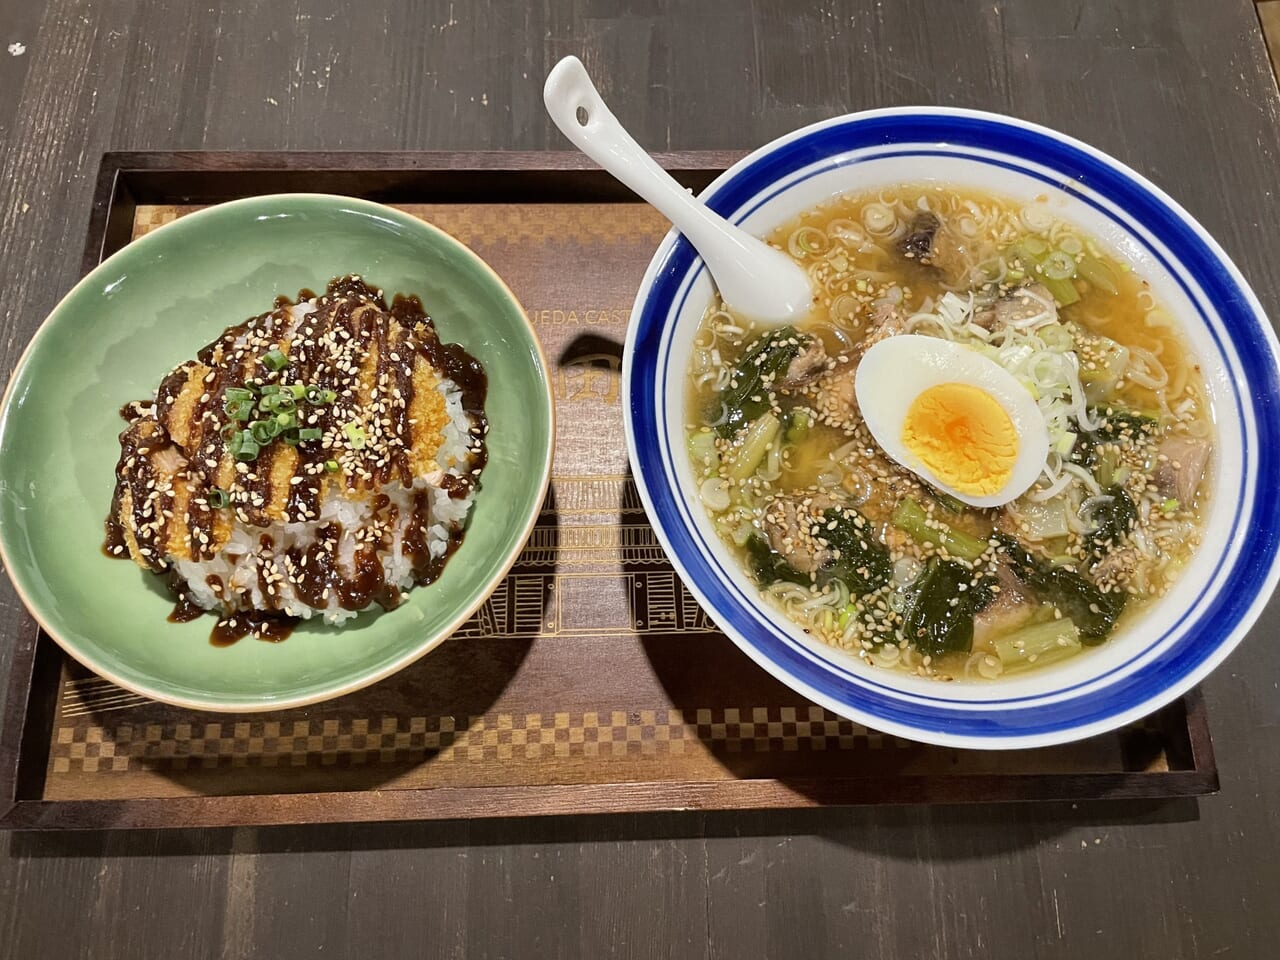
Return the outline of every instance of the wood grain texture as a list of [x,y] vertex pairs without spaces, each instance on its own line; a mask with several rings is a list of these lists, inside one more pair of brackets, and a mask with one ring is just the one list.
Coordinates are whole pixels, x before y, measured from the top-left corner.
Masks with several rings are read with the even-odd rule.
[[[558,55],[582,54],[622,119],[652,148],[750,148],[807,120],[881,104],[942,102],[1005,110],[1085,138],[1139,168],[1181,200],[1224,244],[1273,313],[1280,304],[1280,240],[1273,223],[1280,168],[1280,101],[1250,0],[952,0],[857,0],[811,4],[586,0],[535,3],[296,0],[177,4],[154,0],[0,0],[0,371],[9,371],[41,318],[76,278],[97,156],[106,149],[535,149],[562,144],[539,108],[540,77]],[[1240,651],[1206,685],[1224,792],[1198,805],[879,809],[603,817],[513,823],[372,825],[320,829],[0,837],[0,953],[16,957],[462,956],[487,957],[793,956],[1194,958],[1271,956],[1280,934],[1274,837],[1280,833],[1279,648],[1280,607],[1273,604]],[[0,588],[0,637],[15,638],[31,626],[8,584]],[[28,49],[10,61],[2,47],[17,39]]]

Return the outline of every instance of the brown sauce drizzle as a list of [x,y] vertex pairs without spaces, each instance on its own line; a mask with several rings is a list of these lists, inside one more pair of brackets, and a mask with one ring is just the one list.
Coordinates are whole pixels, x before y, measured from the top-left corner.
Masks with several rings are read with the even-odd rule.
[[[272,504],[282,501],[287,521],[316,520],[325,485],[345,481],[349,489],[369,489],[394,481],[411,484],[413,369],[414,351],[458,387],[474,428],[469,439],[472,472],[465,476],[445,475],[440,486],[456,499],[470,494],[487,459],[486,376],[481,364],[458,344],[444,344],[418,298],[397,295],[389,308],[379,292],[354,276],[332,280],[321,298],[304,288],[295,300],[278,296],[272,310],[231,327],[199,352],[198,361],[208,367],[201,395],[189,414],[187,453],[175,445],[166,430],[195,364],[183,363],[162,380],[155,399],[126,404],[120,415],[130,423],[120,437],[121,451],[104,549],[108,556],[130,559],[130,532],[150,570],[169,573],[169,585],[177,600],[170,621],[189,621],[204,613],[166,559],[170,524],[183,523],[193,559],[208,560],[215,554],[215,532],[228,517],[206,503],[228,456],[223,432],[226,389],[251,383],[287,382],[314,385],[344,398],[330,405],[297,404],[300,426],[320,428],[328,438],[344,426],[338,415],[348,418],[360,390],[360,363],[331,363],[318,345],[323,341],[359,344],[376,351],[374,410],[366,413],[371,449],[352,452],[357,469],[331,474],[320,466],[341,454],[314,440],[292,447],[299,457],[287,491],[272,490],[274,460],[287,447],[281,442],[266,444],[244,472],[237,469],[231,491],[237,520],[261,528],[273,523]],[[361,610],[375,602],[390,610],[402,601],[400,588],[386,582],[377,547],[389,549],[400,511],[385,494],[376,494],[372,506],[382,528],[381,541],[358,543],[348,571],[339,570],[340,525],[327,523],[310,546],[277,555],[270,536],[259,540],[258,585],[271,610],[235,612],[218,620],[211,643],[225,647],[250,634],[273,642],[286,638],[298,621],[280,611],[282,600],[269,574],[287,570],[298,600],[319,609],[334,601],[345,610]],[[417,584],[435,581],[462,540],[462,531],[452,531],[442,556],[431,557],[426,530],[432,522],[428,495],[417,492],[401,547]],[[187,461],[182,473],[189,490],[185,517],[173,517],[173,492],[158,489],[150,455],[168,446]],[[268,369],[258,353],[235,345],[245,337],[279,343],[290,359],[284,375]],[[315,309],[299,320],[296,331],[287,337],[291,305],[314,300]],[[127,531],[122,522],[122,503],[127,493],[133,505]],[[207,583],[220,597],[225,585],[212,576]]]
[[276,612],[264,611],[241,611],[229,617],[220,618],[214,626],[210,639],[212,645],[218,647],[229,647],[248,635],[252,635],[265,642],[280,642],[287,639],[299,622],[298,618],[283,616]]
[[170,569],[167,578],[167,585],[175,597],[175,604],[174,608],[167,618],[169,622],[178,623],[188,622],[197,619],[206,612],[194,599],[190,594],[186,581],[177,574],[176,570]]

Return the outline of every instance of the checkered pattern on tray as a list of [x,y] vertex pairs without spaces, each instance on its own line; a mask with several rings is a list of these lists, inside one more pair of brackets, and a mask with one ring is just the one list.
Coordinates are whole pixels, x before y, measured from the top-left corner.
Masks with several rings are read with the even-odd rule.
[[53,745],[52,773],[127,771],[141,769],[234,766],[313,766],[405,763],[431,758],[436,762],[478,762],[498,760],[583,757],[603,760],[684,754],[687,745],[715,752],[749,752],[876,749],[906,745],[815,707],[764,707],[751,709],[602,711],[488,715],[459,721],[452,717],[391,717],[343,720],[253,721],[60,727]]

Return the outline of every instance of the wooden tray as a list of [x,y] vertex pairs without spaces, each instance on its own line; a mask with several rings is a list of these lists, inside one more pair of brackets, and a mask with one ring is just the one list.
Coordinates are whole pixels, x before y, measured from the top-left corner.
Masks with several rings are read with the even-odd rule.
[[[572,813],[861,804],[1194,796],[1214,792],[1218,781],[1202,700],[1192,694],[1139,725],[1074,745],[1033,751],[984,753],[927,747],[875,733],[811,705],[755,667],[705,616],[674,574],[645,518],[627,467],[619,390],[620,351],[633,293],[667,223],[577,154],[119,153],[103,157],[83,265],[86,271],[134,237],[202,205],[271,191],[326,191],[380,200],[424,217],[466,242],[504,276],[530,314],[552,364],[560,422],[552,488],[531,541],[491,600],[442,648],[382,684],[324,705],[232,718],[166,707],[118,689],[70,662],[34,627],[17,638],[0,746],[0,826],[15,828],[116,828],[484,817]],[[660,160],[691,188],[702,189],[735,155],[668,154]]]

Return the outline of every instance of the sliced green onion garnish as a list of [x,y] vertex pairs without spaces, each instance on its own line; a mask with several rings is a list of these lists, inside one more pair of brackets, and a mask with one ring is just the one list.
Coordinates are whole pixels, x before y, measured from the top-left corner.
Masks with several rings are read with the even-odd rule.
[[320,439],[324,432],[318,428],[305,428],[298,431],[298,435],[299,439],[304,441],[311,440]]
[[295,401],[302,399],[310,388],[301,384],[288,384],[285,388]]
[[226,401],[232,401],[253,400],[254,394],[251,389],[244,387],[228,387],[224,393]]
[[[235,455],[237,460],[250,462],[256,459],[260,451],[260,446],[249,434],[249,440],[242,440]],[[242,434],[242,439],[245,435],[246,434]]]
[[253,411],[253,404],[252,400],[233,400],[224,404],[224,413],[230,418],[234,420],[245,420],[249,419]]
[[273,348],[265,354],[262,359],[263,364],[271,370],[277,372],[284,369],[288,364],[289,361],[287,356],[277,348]]
[[241,431],[237,423],[228,423],[221,428],[220,435],[224,442],[230,443],[234,437],[238,436]]
[[291,412],[296,409],[297,404],[291,395],[284,393],[279,393],[263,400],[261,405],[269,411],[273,413],[284,413]]
[[331,473],[339,471],[339,465],[337,461],[331,459],[326,461],[324,465],[326,471]]
[[1052,252],[1046,257],[1041,266],[1044,276],[1054,280],[1069,280],[1076,275],[1078,266],[1074,258],[1061,250]]
[[317,406],[329,404],[336,400],[337,392],[330,389],[324,389],[317,386],[311,386],[306,389],[305,397],[308,403]]
[[281,438],[286,445],[292,447],[296,447],[300,441],[297,431],[291,430],[282,435]]
[[226,491],[214,486],[209,491],[206,497],[207,504],[212,509],[222,509],[230,505],[230,496]]
[[344,425],[343,430],[348,441],[348,445],[351,449],[360,450],[364,448],[367,438],[365,431],[358,423],[353,421]]
[[255,441],[261,445],[267,444],[281,432],[281,425],[274,419],[254,421],[250,424],[250,430]]
[[289,430],[298,427],[298,420],[295,413],[290,412],[286,413],[279,413],[275,415],[273,419],[279,426],[280,431]]
[[279,385],[271,384],[273,385],[267,385],[262,387],[260,392],[262,397],[266,397],[278,394],[281,389]]

